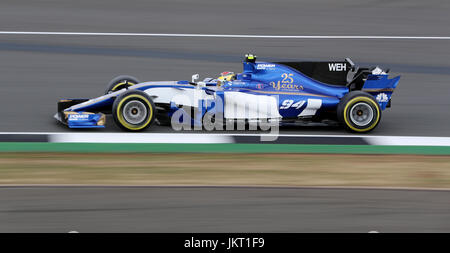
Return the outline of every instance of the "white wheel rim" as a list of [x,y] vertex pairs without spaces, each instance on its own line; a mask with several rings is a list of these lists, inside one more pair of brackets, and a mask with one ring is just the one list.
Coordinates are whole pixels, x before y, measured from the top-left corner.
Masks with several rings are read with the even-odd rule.
[[352,106],[352,107],[350,111],[350,118],[353,123],[358,126],[365,126],[369,124],[373,119],[374,115],[374,112],[372,107],[366,103],[361,102]]
[[146,120],[147,116],[148,113],[147,108],[141,101],[135,100],[133,100],[126,103],[123,108],[123,115],[125,120],[129,123],[135,125],[142,123]]

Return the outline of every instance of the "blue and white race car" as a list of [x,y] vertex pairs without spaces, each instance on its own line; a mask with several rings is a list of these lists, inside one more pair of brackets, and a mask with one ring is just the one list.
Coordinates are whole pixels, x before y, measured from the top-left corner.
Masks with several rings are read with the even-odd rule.
[[215,125],[230,121],[242,120],[246,122],[266,121],[283,123],[302,122],[337,122],[354,132],[368,132],[374,129],[380,122],[382,111],[391,106],[391,97],[399,81],[400,76],[391,79],[387,78],[389,70],[384,70],[379,67],[359,67],[348,58],[343,61],[317,62],[258,62],[253,54],[245,57],[242,73],[224,72],[217,78],[208,78],[198,82],[198,75],[193,75],[191,81],[174,81],[142,82],[131,76],[119,76],[111,81],[104,95],[90,99],[66,99],[58,101],[58,111],[54,118],[71,128],[100,128],[105,126],[106,121],[105,114],[112,114],[115,122],[120,128],[129,131],[141,131],[149,127],[155,121],[159,124],[187,123],[197,125]]

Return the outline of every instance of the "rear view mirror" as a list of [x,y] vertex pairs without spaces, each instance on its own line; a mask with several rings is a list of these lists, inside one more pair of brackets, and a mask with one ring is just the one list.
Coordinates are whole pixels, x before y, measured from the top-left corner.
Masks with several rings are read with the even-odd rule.
[[192,83],[195,83],[199,78],[199,74],[196,74],[192,75]]

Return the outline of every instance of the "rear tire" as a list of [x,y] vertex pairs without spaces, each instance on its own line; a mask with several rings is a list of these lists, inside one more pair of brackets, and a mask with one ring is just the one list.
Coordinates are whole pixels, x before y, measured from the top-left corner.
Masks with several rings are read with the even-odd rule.
[[365,133],[372,131],[376,127],[380,121],[381,117],[381,111],[380,107],[378,103],[373,96],[365,92],[359,91],[352,91],[347,94],[343,97],[338,105],[337,110],[337,116],[339,120],[346,128],[348,130],[352,132]]
[[133,85],[140,83],[140,81],[134,77],[126,75],[120,75],[111,80],[109,84],[107,86],[107,90],[106,88],[105,94],[109,94],[109,93],[117,91],[124,88],[127,88]]
[[112,112],[114,120],[117,125],[124,130],[129,131],[142,131],[149,127],[152,124],[156,117],[156,111],[155,106],[152,100],[145,92],[137,90],[131,90],[125,92],[116,98],[113,104],[113,108]]

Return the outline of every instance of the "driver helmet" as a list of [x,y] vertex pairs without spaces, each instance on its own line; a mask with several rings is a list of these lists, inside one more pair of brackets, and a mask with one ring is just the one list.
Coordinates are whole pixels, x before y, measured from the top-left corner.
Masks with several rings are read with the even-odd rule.
[[223,81],[231,81],[236,79],[236,74],[234,72],[224,71],[226,72],[222,72],[220,78],[219,76],[218,80]]

